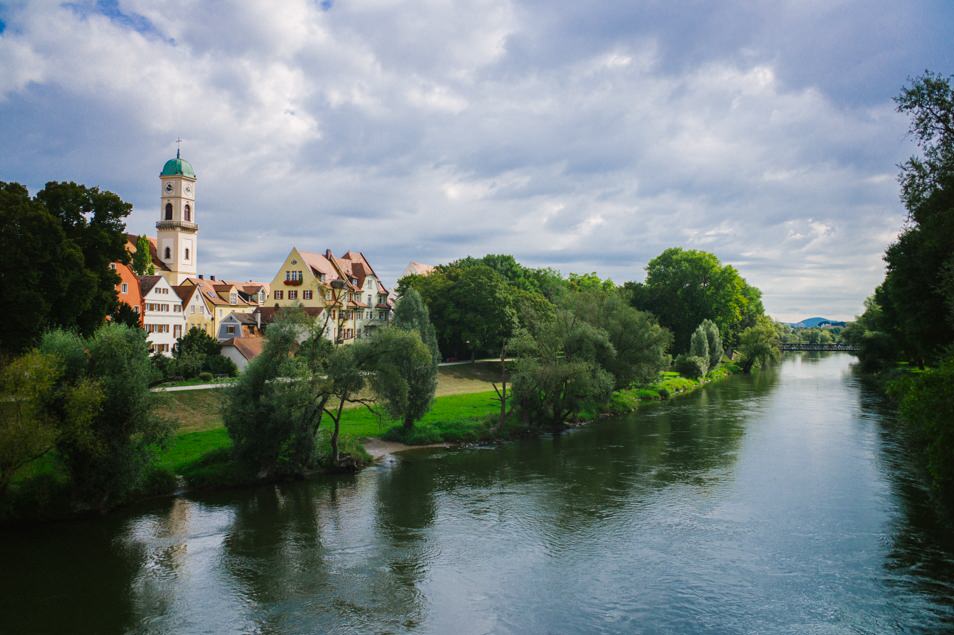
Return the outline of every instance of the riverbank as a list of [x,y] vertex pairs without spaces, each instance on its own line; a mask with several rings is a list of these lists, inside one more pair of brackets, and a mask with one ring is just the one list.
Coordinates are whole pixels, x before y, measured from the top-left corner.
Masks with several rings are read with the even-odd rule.
[[[497,371],[486,365],[441,367],[438,390],[431,409],[411,430],[405,430],[398,421],[388,419],[364,408],[349,408],[343,414],[339,442],[340,451],[354,458],[356,468],[369,464],[395,452],[424,447],[448,447],[469,443],[487,443],[503,441],[531,433],[512,418],[501,430],[496,427],[500,404],[490,382],[497,377]],[[221,388],[157,394],[163,414],[177,422],[178,430],[166,448],[157,451],[153,468],[145,484],[129,501],[193,490],[228,488],[263,482],[258,476],[244,472],[231,457],[232,442],[222,421],[220,410],[224,395]],[[52,456],[38,462],[13,485],[4,509],[0,509],[0,521],[62,518],[70,516],[65,478]],[[621,415],[636,411],[641,402],[665,400],[690,393],[710,383],[724,379],[740,370],[728,361],[701,380],[690,379],[670,371],[662,372],[657,382],[615,392],[608,404],[583,411],[574,425],[590,423],[604,416]],[[325,458],[330,452],[330,428],[326,425],[319,431],[318,455]],[[320,463],[316,473],[341,471]]]

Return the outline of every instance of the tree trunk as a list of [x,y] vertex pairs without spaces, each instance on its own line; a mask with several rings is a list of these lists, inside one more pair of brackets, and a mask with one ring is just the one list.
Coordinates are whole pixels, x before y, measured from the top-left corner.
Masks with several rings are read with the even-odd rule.
[[403,423],[403,429],[406,431],[410,431],[413,427],[414,422],[412,418],[410,416],[406,416]]

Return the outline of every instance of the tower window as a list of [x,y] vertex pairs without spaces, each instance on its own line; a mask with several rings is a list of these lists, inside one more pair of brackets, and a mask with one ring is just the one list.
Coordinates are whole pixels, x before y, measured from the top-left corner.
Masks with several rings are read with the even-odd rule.
[[165,256],[166,261],[167,260],[171,259],[171,248],[167,247],[166,247],[164,252]]
[[185,251],[185,259],[187,262],[190,258],[190,252],[189,248],[186,248]]
[[172,220],[173,216],[173,207],[171,203],[167,203],[165,207],[165,220]]
[[191,208],[189,204],[186,204],[184,208],[184,215],[185,221],[190,222],[191,222]]

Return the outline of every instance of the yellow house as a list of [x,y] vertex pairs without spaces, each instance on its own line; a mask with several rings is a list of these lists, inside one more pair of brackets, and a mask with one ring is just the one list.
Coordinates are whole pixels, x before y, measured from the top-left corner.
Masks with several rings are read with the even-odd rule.
[[210,327],[210,335],[215,336],[220,322],[232,313],[251,313],[259,304],[251,301],[240,290],[239,286],[234,283],[210,278],[188,277],[181,286],[191,286],[197,289],[195,293],[203,302],[211,322]]
[[270,284],[271,294],[270,305],[274,307],[302,307],[322,310],[318,319],[327,321],[326,336],[335,341],[348,342],[370,334],[374,328],[388,323],[390,310],[385,289],[361,253],[348,252],[344,257],[336,258],[329,249],[323,254],[301,251],[293,247]]
[[182,301],[182,311],[186,318],[186,333],[194,327],[199,327],[209,335],[215,337],[213,315],[202,297],[198,287],[194,285],[184,284],[172,287]]

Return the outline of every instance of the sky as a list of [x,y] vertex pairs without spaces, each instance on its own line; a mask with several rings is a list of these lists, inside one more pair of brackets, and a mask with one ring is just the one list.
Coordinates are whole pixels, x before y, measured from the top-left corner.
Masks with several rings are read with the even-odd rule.
[[0,180],[21,182],[35,192],[49,180],[70,180],[111,190],[134,205],[128,230],[153,235],[160,210],[159,172],[182,138],[181,152],[197,171],[198,272],[225,278],[270,281],[292,246],[308,251],[360,249],[383,278],[392,283],[410,260],[433,264],[489,253],[511,253],[525,264],[608,276],[618,283],[644,279],[646,262],[671,246],[711,251],[762,290],[766,309],[775,318],[794,321],[812,315],[850,319],[883,277],[882,252],[904,226],[905,214],[898,197],[897,166],[915,151],[906,123],[891,100],[908,80],[926,70],[954,74],[954,3],[939,1],[648,2],[305,0],[221,3],[184,1],[0,2]]

